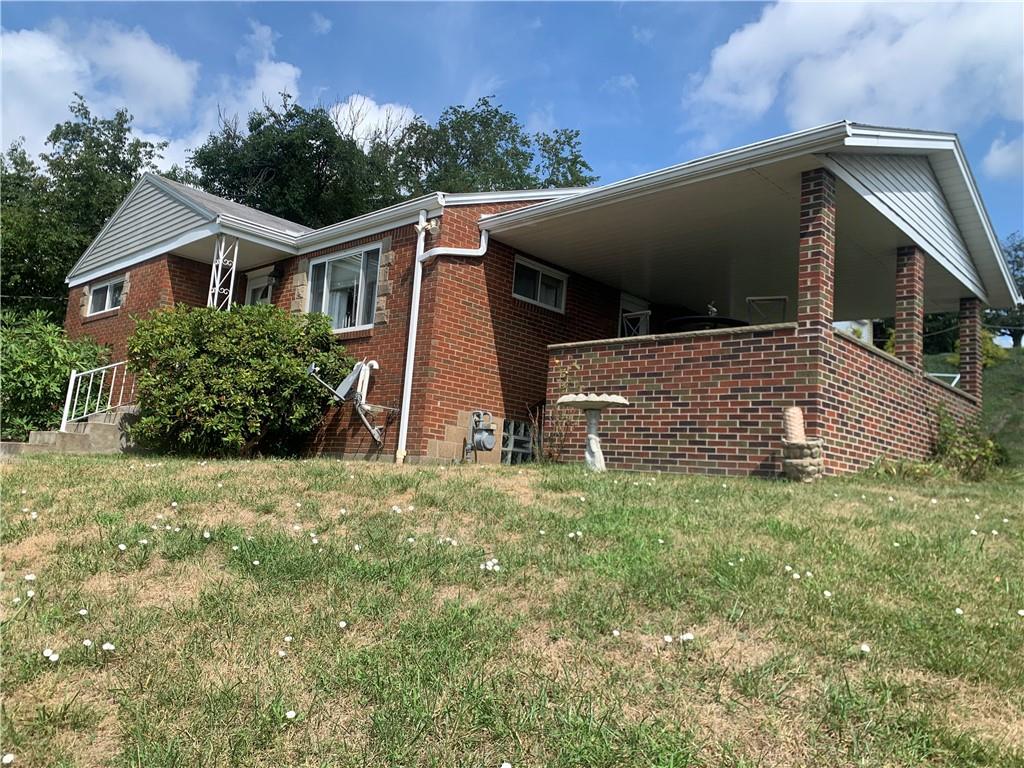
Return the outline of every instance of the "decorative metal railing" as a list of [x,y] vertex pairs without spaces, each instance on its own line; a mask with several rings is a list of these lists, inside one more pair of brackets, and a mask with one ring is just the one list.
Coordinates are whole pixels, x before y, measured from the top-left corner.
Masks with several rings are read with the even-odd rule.
[[134,403],[135,379],[127,370],[125,360],[86,371],[72,370],[69,379],[60,431],[65,432],[70,423],[86,420],[91,416],[113,410]]

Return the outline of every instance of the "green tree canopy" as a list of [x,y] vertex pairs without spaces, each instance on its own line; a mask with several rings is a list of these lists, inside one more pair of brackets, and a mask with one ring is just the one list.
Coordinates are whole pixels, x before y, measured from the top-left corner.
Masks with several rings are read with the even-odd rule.
[[245,131],[241,130],[235,118],[222,118],[220,127],[192,152],[189,167],[194,176],[185,179],[196,182],[208,192],[314,228],[321,227],[371,210],[374,205],[369,159],[354,139],[339,132],[328,110],[321,106],[306,109],[283,93],[280,106],[265,105],[249,114]]
[[0,160],[0,187],[2,191],[3,268],[3,297],[6,306],[26,310],[38,308],[61,312],[66,303],[65,277],[144,171],[152,171],[166,144],[144,141],[132,134],[132,116],[123,108],[107,119],[93,115],[82,96],[76,93],[70,107],[71,119],[56,125],[47,138],[48,150],[40,155],[41,167],[28,156],[21,141],[13,143]]
[[[988,323],[993,329],[1010,336],[1014,347],[1021,348],[1024,337],[1024,307],[1018,306],[1013,309],[990,310],[986,317]],[[1019,231],[1010,235],[1003,244],[1003,251],[1012,276],[1020,292],[1024,295],[1024,239]]]

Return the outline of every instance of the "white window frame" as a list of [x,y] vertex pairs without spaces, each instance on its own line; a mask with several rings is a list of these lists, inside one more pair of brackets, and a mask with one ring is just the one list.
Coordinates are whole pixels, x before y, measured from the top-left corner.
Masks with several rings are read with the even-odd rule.
[[[343,259],[356,255],[362,255],[371,250],[378,250],[378,256],[376,281],[377,287],[374,297],[375,304],[379,292],[380,274],[380,261],[383,256],[383,241],[355,247],[344,251],[335,252],[310,260],[307,271],[307,292],[306,311],[328,314],[324,305],[328,301],[329,290],[327,290],[328,268],[325,266],[325,283],[321,307],[317,309],[312,309],[312,276],[313,268],[319,264]],[[360,279],[356,311],[356,316],[361,316],[362,302],[365,297],[365,285],[366,281],[365,258],[362,258],[360,268]],[[369,330],[375,327],[372,323],[332,329],[334,333],[345,333]]]
[[274,282],[272,275],[273,268],[272,266],[247,273],[245,304],[252,305],[251,296],[253,290],[258,288],[269,287],[267,298],[269,303],[273,304],[273,290]]
[[[124,290],[123,285],[120,300],[122,302],[115,306],[110,306],[110,298],[112,294],[110,287],[118,283],[127,283],[127,274],[123,274],[118,277],[110,279],[100,283],[90,284],[89,288],[88,309],[87,316],[91,316],[100,314],[118,309],[123,305],[124,297]],[[105,287],[107,288],[106,301],[104,308],[94,311],[92,310],[94,292]]]
[[[520,301],[531,304],[553,311],[564,314],[568,287],[568,274],[559,270],[547,266],[517,254],[515,260],[512,281],[512,296]],[[515,292],[515,270],[520,264],[549,277],[560,281],[562,285],[560,305],[556,307],[542,302],[535,298],[526,297]],[[540,288],[540,282],[538,278],[538,296]]]

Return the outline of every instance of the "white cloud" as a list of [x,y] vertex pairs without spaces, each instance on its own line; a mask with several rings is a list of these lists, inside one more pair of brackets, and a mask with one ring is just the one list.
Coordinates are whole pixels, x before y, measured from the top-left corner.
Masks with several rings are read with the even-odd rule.
[[1008,141],[1002,135],[994,140],[982,162],[982,167],[987,175],[997,178],[1017,178],[1024,175],[1024,136]]
[[635,41],[643,45],[647,45],[653,41],[655,33],[652,29],[645,27],[632,26],[632,36]]
[[325,35],[329,33],[333,26],[332,20],[323,15],[318,12],[314,11],[311,15],[312,32],[316,35]]
[[408,125],[417,115],[410,106],[394,103],[379,104],[372,98],[362,94],[354,93],[344,101],[331,108],[331,114],[341,133],[351,136],[365,149],[370,138],[379,134],[392,138]]
[[244,37],[244,44],[236,51],[236,58],[241,62],[266,60],[272,58],[275,54],[275,41],[280,38],[280,34],[275,32],[272,28],[253,19],[248,19],[250,30]]
[[781,3],[767,7],[759,19],[741,28],[713,52],[707,72],[697,78],[687,99],[690,109],[702,112],[693,127],[706,130],[731,119],[755,121],[780,104],[791,127],[800,128],[845,118],[898,126],[951,130],[977,125],[993,116],[1018,121],[1024,117],[1021,95],[1024,84],[1024,46],[1020,32],[1024,14],[1019,4],[861,3]]
[[549,103],[540,108],[532,110],[528,113],[525,125],[526,131],[531,134],[536,133],[547,133],[553,131],[556,127],[556,123],[553,104]]
[[601,90],[611,93],[634,93],[637,89],[639,84],[635,76],[630,73],[618,75],[608,79],[601,85]]
[[5,146],[19,136],[25,136],[27,150],[36,154],[44,148],[45,138],[55,123],[68,118],[68,106],[75,91],[83,93],[96,113],[107,114],[126,106],[141,129],[152,129],[166,123],[180,121],[191,109],[199,74],[199,64],[180,57],[168,48],[157,43],[141,28],[128,29],[109,22],[94,22],[83,30],[72,31],[66,24],[56,23],[44,29],[2,31],[2,123],[2,139]]

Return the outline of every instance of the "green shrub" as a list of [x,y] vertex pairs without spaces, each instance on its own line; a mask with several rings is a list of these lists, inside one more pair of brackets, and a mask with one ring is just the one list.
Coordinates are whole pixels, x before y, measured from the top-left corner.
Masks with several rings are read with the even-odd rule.
[[154,312],[140,321],[128,343],[129,369],[137,374],[136,393],[140,409],[139,418],[130,428],[130,436],[142,446],[172,452],[219,456],[287,453],[296,450],[302,441],[320,422],[331,400],[330,393],[307,374],[308,365],[316,363],[327,381],[337,381],[352,368],[343,348],[335,343],[327,316],[316,314],[292,315],[272,305],[236,306],[229,312],[184,306]]
[[92,369],[108,362],[108,351],[90,339],[69,340],[62,326],[51,321],[49,314],[38,310],[22,315],[7,311],[0,313],[0,430],[4,440],[25,440],[30,430],[54,429],[60,425],[70,371]]
[[978,423],[970,422],[962,425],[945,411],[940,409],[934,447],[934,455],[937,462],[956,473],[964,480],[981,480],[1006,459],[1005,453],[994,440],[985,435]]
[[[1009,355],[1009,351],[995,343],[995,336],[989,331],[983,329],[981,335],[981,355],[983,368],[988,368],[996,365],[1006,360]],[[959,346],[959,339],[954,344],[954,351],[945,358],[945,362],[957,369],[960,363]]]

